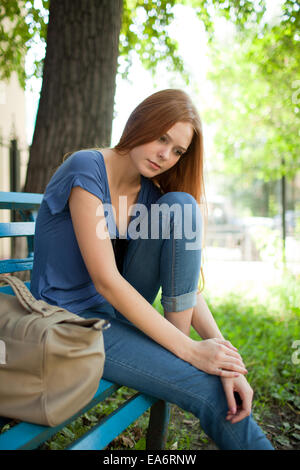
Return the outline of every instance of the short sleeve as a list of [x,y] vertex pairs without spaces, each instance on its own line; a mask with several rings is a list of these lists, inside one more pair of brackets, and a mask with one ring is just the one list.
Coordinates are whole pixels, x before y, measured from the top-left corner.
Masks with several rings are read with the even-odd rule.
[[103,201],[104,197],[105,179],[105,171],[104,164],[101,159],[101,155],[98,151],[92,150],[82,150],[74,153],[64,161],[52,177],[46,189],[44,196],[44,200],[47,204],[52,215],[58,214],[66,208],[71,190],[74,186],[79,186],[91,193]]

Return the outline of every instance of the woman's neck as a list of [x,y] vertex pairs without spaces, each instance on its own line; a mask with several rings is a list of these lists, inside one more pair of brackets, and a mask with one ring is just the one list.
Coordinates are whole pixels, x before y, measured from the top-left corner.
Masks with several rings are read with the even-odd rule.
[[130,158],[129,154],[121,154],[117,153],[114,149],[108,148],[101,151],[103,155],[107,174],[109,182],[110,190],[119,194],[125,194],[137,191],[138,192],[141,186],[141,175],[134,166]]

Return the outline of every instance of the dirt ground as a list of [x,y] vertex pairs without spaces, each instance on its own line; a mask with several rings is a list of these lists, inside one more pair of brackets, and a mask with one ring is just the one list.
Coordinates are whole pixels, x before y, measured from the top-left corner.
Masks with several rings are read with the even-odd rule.
[[[291,410],[288,406],[281,408],[273,406],[270,412],[266,412],[264,416],[257,422],[261,427],[276,450],[300,450],[300,413],[296,410]],[[190,450],[217,450],[216,446],[213,442],[199,427],[199,421],[191,414],[185,412],[176,406],[172,404],[171,420],[168,437],[168,441],[175,441],[171,445],[172,449],[181,448],[182,444],[190,442]],[[179,431],[179,436],[174,430]]]

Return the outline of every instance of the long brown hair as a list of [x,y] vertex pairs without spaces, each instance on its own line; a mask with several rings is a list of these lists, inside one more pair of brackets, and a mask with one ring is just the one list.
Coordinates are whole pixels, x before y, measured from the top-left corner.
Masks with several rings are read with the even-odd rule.
[[[202,124],[198,112],[189,96],[184,91],[177,89],[165,89],[149,96],[136,107],[131,114],[128,119],[118,144],[114,147],[116,151],[122,153],[149,142],[156,140],[169,130],[172,126],[178,122],[188,122],[193,126],[194,132],[192,140],[186,152],[172,168],[165,172],[152,178],[152,181],[165,193],[173,191],[179,191],[186,192],[192,195],[196,200],[200,204],[205,221],[207,217],[207,208],[205,198],[204,175],[204,157]],[[203,272],[201,268],[202,280],[204,283]]]
[[203,167],[203,139],[201,119],[189,96],[181,90],[175,89],[166,89],[153,94],[140,103],[131,114],[126,124],[119,142],[115,147],[116,150],[122,153],[161,137],[166,132],[177,122],[188,122],[194,127],[194,134],[190,145],[187,151],[171,169],[151,179],[158,185],[164,193],[172,191],[182,191],[191,194],[200,203],[204,194]]

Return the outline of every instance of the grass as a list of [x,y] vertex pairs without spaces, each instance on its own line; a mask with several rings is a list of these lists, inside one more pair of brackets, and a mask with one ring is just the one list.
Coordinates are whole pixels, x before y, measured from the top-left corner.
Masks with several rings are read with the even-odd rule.
[[[300,396],[299,391],[300,371],[300,277],[285,272],[281,284],[270,288],[264,304],[255,297],[249,299],[242,293],[230,292],[225,296],[217,297],[209,293],[204,296],[224,337],[237,347],[243,358],[248,371],[247,379],[254,391],[253,412],[254,416],[271,440],[276,449],[300,449]],[[193,445],[203,448],[203,441],[199,436],[198,443],[193,439]],[[200,338],[192,328],[190,336],[194,339]],[[183,418],[178,428],[178,435],[183,432]],[[208,448],[211,448],[211,441],[208,440]],[[193,420],[192,415],[188,417]],[[198,447],[189,447],[193,449]]]
[[300,371],[299,365],[292,362],[294,352],[293,343],[300,338],[299,314],[295,313],[291,310],[279,311],[269,311],[265,305],[258,304],[254,301],[247,303],[239,294],[233,294],[229,297],[215,300],[213,304],[209,301],[210,306],[216,320],[224,336],[230,340],[238,349],[243,358],[249,372],[247,378],[255,392],[261,405],[269,404],[271,397],[275,398],[280,406],[289,403],[300,409],[300,400],[296,390],[299,385]]
[[[263,304],[255,298],[246,298],[240,293],[232,292],[219,298],[205,293],[207,302],[224,336],[239,349],[249,372],[247,378],[254,391],[253,412],[255,418],[277,449],[300,449],[300,401],[299,390],[300,368],[300,278],[286,274],[279,286],[273,286]],[[168,435],[167,449],[177,450],[215,449],[214,444],[200,429],[198,420],[191,414],[172,405],[172,412]],[[114,395],[64,429],[42,447],[46,449],[62,449],[118,406],[123,399],[132,395],[136,392],[124,387]],[[147,424],[148,424],[149,410],[109,445],[107,449],[144,449]],[[153,305],[162,313],[160,302],[158,297]],[[192,328],[191,335],[195,340],[200,338]]]

